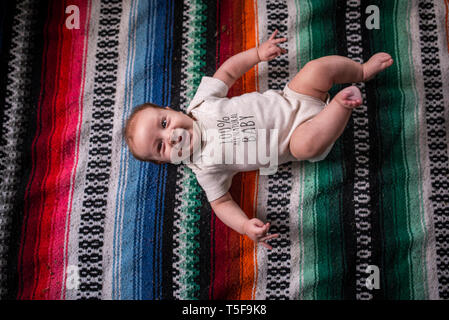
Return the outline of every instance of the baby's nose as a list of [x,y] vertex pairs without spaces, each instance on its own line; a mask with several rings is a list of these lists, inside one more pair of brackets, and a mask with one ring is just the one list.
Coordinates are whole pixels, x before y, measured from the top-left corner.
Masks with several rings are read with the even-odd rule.
[[169,136],[169,144],[174,145],[175,145],[180,142],[181,142],[182,138],[182,135],[178,134],[177,133],[175,129],[174,129]]

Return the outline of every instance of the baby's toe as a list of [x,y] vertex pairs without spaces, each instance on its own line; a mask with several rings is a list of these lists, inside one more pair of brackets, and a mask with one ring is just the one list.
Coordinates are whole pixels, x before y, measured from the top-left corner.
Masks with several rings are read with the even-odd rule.
[[385,67],[388,67],[392,65],[393,63],[393,58],[392,60],[391,58],[387,60],[383,63]]
[[385,62],[391,59],[392,58],[391,55],[385,52],[381,52],[374,54],[369,60],[380,62],[380,63]]
[[380,53],[378,57],[378,62],[380,62],[380,68],[383,69],[384,69],[392,65],[393,64],[393,60],[390,54],[386,53]]
[[380,55],[381,60],[386,61],[392,58],[390,54],[384,52],[383,51]]

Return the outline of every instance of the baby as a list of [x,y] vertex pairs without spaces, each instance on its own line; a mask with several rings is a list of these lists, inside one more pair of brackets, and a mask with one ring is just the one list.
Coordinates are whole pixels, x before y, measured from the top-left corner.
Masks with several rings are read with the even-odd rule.
[[[268,241],[280,235],[267,233],[271,225],[256,218],[250,220],[233,199],[228,191],[234,175],[241,171],[263,170],[272,173],[276,166],[285,162],[302,160],[317,161],[324,159],[337,139],[342,133],[350,117],[352,109],[362,104],[362,97],[358,87],[351,86],[341,90],[331,101],[328,92],[334,84],[362,82],[370,79],[394,62],[388,53],[376,53],[363,65],[343,56],[327,56],[308,62],[281,91],[269,90],[263,93],[254,92],[231,98],[226,97],[229,89],[243,74],[262,61],[269,61],[287,52],[279,46],[287,38],[276,38],[277,29],[267,41],[256,47],[235,55],[225,61],[212,77],[203,77],[196,93],[185,113],[147,103],[135,108],[127,121],[124,131],[126,141],[133,156],[142,161],[149,161],[157,164],[168,163],[184,163],[194,172],[200,185],[204,190],[214,212],[226,225],[269,249]],[[270,149],[270,159],[263,158],[265,148]],[[234,148],[242,148],[236,153]]]

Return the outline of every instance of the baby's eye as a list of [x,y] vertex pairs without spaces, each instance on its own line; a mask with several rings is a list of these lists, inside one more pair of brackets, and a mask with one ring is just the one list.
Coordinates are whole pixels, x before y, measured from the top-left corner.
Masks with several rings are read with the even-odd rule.
[[163,119],[162,122],[162,127],[165,128],[167,123],[166,119]]

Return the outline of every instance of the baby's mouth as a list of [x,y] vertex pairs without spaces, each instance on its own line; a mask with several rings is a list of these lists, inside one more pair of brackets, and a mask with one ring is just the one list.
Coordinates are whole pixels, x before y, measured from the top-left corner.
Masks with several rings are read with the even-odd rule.
[[183,147],[186,142],[188,138],[189,132],[186,130],[181,128],[177,128],[173,130],[172,137],[172,141],[175,141],[176,143],[174,146],[175,149],[179,150]]

